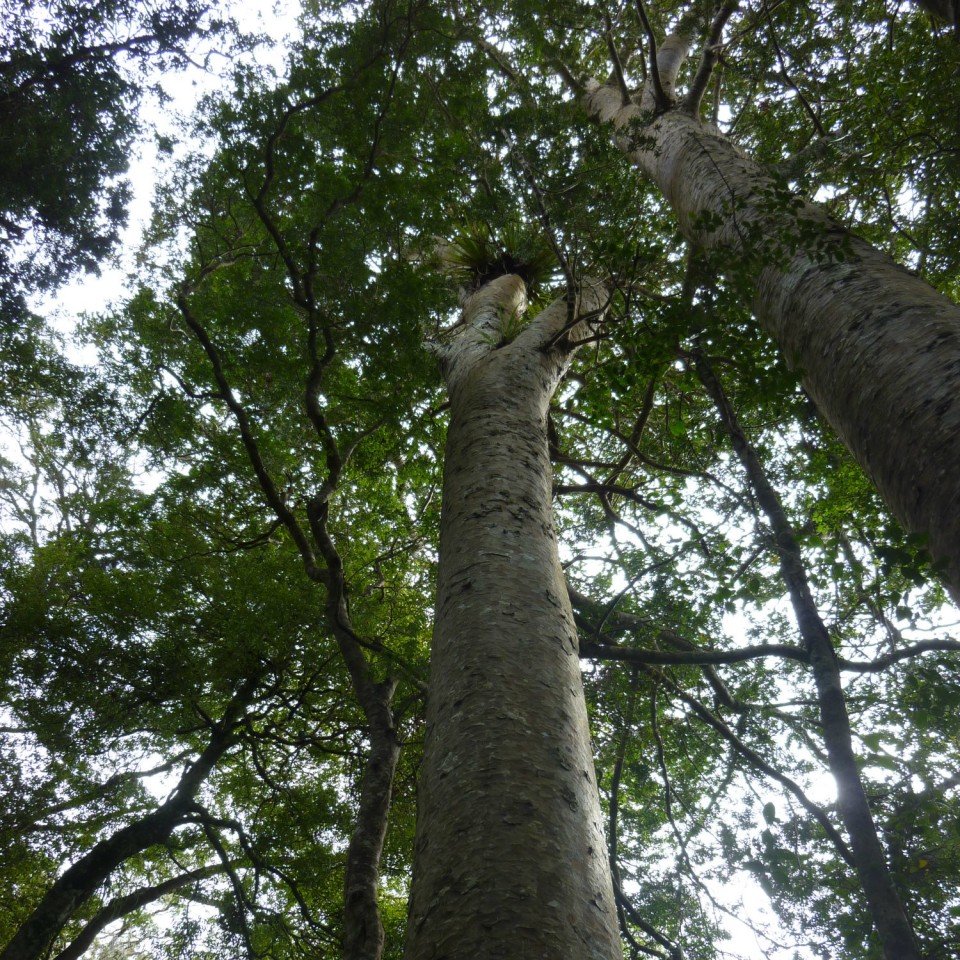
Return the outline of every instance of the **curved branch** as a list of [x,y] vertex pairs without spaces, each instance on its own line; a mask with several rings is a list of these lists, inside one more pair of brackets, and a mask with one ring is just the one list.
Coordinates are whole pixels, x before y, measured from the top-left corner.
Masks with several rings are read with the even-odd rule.
[[618,87],[621,93],[623,105],[630,103],[631,97],[624,73],[622,62],[613,35],[609,14],[605,14],[605,29],[604,36],[608,51],[611,60],[613,73],[617,81]]
[[924,653],[941,651],[960,652],[960,642],[952,640],[931,640],[919,642],[907,647],[882,656],[872,661],[853,661],[837,657],[840,670],[864,673],[879,672],[900,661],[911,658]]
[[[669,646],[688,652],[699,652],[699,648],[692,642],[674,632],[654,627],[651,623],[635,616],[615,611],[613,603],[602,610],[589,598],[575,589],[568,583],[567,587],[572,606],[577,610],[579,617],[586,611],[601,615],[601,628],[608,623],[615,629],[623,631],[641,630],[653,633],[655,638]],[[732,709],[736,708],[736,702],[726,686],[712,666],[708,664],[702,664],[704,673],[715,693],[719,702]],[[596,639],[598,632],[596,628],[591,631]],[[578,619],[578,626],[584,625]]]
[[95,845],[59,877],[0,954],[0,960],[38,960],[79,907],[88,900],[122,863],[151,847],[166,841],[187,816],[197,793],[222,756],[234,744],[234,731],[254,693],[258,677],[249,679],[237,690],[226,709],[221,721],[215,725],[207,746],[187,769],[167,800],[146,816],[120,829]]
[[650,79],[656,108],[660,111],[664,111],[670,108],[670,100],[666,94],[662,83],[658,61],[658,50],[655,35],[648,17],[643,0],[636,0],[636,6],[638,15],[650,45]]
[[205,328],[197,319],[190,306],[185,289],[181,288],[177,293],[176,302],[184,321],[193,333],[207,357],[220,393],[220,398],[224,401],[236,420],[243,444],[262,491],[268,503],[290,534],[299,551],[308,575],[311,579],[324,582],[325,574],[318,565],[312,548],[301,526],[285,502],[265,465],[246,410],[236,397],[225,373],[220,353]]
[[720,41],[723,30],[727,22],[739,5],[739,0],[726,0],[717,12],[712,23],[704,45],[701,61],[689,91],[683,102],[682,109],[694,116],[699,116],[703,97],[720,54],[721,46]]
[[78,960],[86,952],[102,929],[111,923],[183,887],[223,872],[225,868],[222,864],[214,864],[174,877],[153,886],[141,888],[127,895],[113,899],[91,919],[69,945],[56,956],[53,960]]
[[787,789],[817,821],[833,844],[840,857],[851,867],[856,867],[852,851],[832,823],[825,810],[808,798],[805,792],[794,780],[772,766],[750,747],[720,718],[706,707],[701,702],[684,691],[661,671],[647,669],[673,691],[675,695],[688,704],[700,720],[711,727],[732,746],[734,750],[755,767]]

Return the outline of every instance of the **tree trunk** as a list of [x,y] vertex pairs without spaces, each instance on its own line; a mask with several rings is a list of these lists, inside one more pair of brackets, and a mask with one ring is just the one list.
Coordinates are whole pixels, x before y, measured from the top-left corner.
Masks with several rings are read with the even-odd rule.
[[745,471],[758,503],[773,531],[781,576],[787,588],[814,679],[829,767],[837,786],[838,810],[849,837],[856,868],[887,960],[921,960],[918,942],[892,878],[860,775],[853,746],[851,726],[838,663],[831,639],[812,595],[800,546],[777,491],[771,484],[755,450],[747,438],[715,372],[704,354],[694,355],[698,376],[713,400],[722,424]]
[[831,220],[821,208],[792,197],[756,163],[741,154],[733,144],[678,107],[657,115],[633,103],[624,104],[619,90],[593,83],[585,102],[591,117],[614,123],[618,143],[634,163],[657,183],[674,210],[688,240],[724,255],[742,271],[746,260],[756,276],[756,309],[762,323],[800,374],[806,389],[908,532],[922,535],[955,601],[960,597],[960,307]]
[[960,15],[960,9],[954,0],[915,0],[916,4],[932,16],[947,23],[956,24]]
[[[468,300],[463,318],[440,351],[451,400],[443,498],[439,574],[424,763],[419,787],[417,831],[406,960],[465,960],[541,958],[552,960],[618,960],[622,957],[579,664],[576,632],[558,557],[551,508],[551,472],[545,423],[549,401],[570,358],[567,303],[561,300],[543,312],[509,344],[500,343],[525,306],[525,287],[517,275],[493,279]],[[592,286],[581,292],[579,316],[602,309],[603,292]]]
[[327,589],[326,615],[351,679],[353,690],[364,714],[369,745],[359,788],[357,819],[348,844],[344,885],[343,960],[380,960],[386,942],[378,904],[381,855],[386,835],[394,777],[401,752],[391,705],[397,682],[389,677],[377,683],[352,625],[348,607],[342,559],[326,531],[326,501],[315,501],[309,509],[312,529],[327,566],[325,582]]
[[373,685],[364,705],[369,727],[369,748],[360,785],[358,817],[348,846],[345,885],[343,960],[379,960],[383,952],[385,936],[378,905],[380,863],[392,797],[393,780],[400,753],[391,707],[395,681],[389,680]]

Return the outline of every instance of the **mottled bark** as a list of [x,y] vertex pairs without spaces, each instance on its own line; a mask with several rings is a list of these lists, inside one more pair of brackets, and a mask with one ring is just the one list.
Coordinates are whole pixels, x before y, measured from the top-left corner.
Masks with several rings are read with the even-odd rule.
[[960,601],[960,385],[960,307],[831,220],[821,208],[790,196],[767,172],[697,118],[677,107],[656,115],[635,104],[623,104],[619,90],[593,83],[584,103],[590,116],[614,125],[617,142],[635,164],[656,182],[673,208],[686,236],[693,242],[726,257],[732,268],[752,270],[756,286],[756,309],[761,322],[802,377],[806,389],[908,532],[924,535],[953,597]]
[[[496,278],[472,296],[441,354],[452,404],[446,452],[439,571],[424,763],[420,781],[414,871],[408,926],[407,960],[468,960],[536,958],[555,960],[618,960],[622,956],[579,665],[576,632],[558,557],[551,508],[551,479],[546,420],[548,404],[572,352],[562,333],[568,321],[565,301],[548,308],[507,345],[501,339],[526,305],[521,278],[513,275]],[[580,314],[601,309],[603,292],[589,286],[581,295]]]
[[771,526],[782,579],[785,583],[813,675],[829,767],[837,785],[838,810],[848,834],[856,868],[887,960],[921,960],[920,950],[898,892],[894,884],[860,776],[853,747],[851,728],[837,660],[828,631],[812,596],[799,543],[778,494],[770,482],[756,452],[743,431],[740,422],[706,356],[696,356],[697,375],[713,400],[736,454],[744,468],[759,505]]
[[0,954],[0,960],[37,960],[44,955],[64,926],[80,906],[87,901],[122,863],[153,846],[165,842],[188,813],[200,788],[224,753],[231,745],[236,724],[254,690],[253,681],[244,685],[234,697],[222,721],[217,725],[206,748],[186,771],[171,796],[153,812],[122,828],[98,843],[59,877]]

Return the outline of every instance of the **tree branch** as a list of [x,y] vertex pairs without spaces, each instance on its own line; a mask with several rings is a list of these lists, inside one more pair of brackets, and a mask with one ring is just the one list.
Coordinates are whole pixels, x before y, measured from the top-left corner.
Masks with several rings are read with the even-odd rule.
[[666,111],[670,106],[671,101],[664,91],[658,61],[658,52],[656,39],[643,0],[635,0],[638,15],[647,37],[650,48],[649,60],[650,70],[650,80],[652,87],[655,105],[658,111]]
[[753,766],[786,788],[817,821],[833,844],[840,857],[851,867],[855,867],[855,861],[851,850],[831,822],[825,810],[807,797],[802,788],[791,778],[774,768],[755,751],[744,743],[725,722],[696,699],[688,694],[661,671],[647,667],[649,671],[671,689],[675,695],[688,704],[700,720],[712,728],[724,739],[745,759]]
[[681,109],[695,116],[699,116],[703,97],[720,54],[722,47],[720,42],[723,30],[727,22],[739,5],[739,0],[725,0],[712,21],[708,35],[705,41],[699,67]]
[[614,75],[621,93],[622,104],[626,105],[631,102],[631,94],[625,78],[622,62],[613,37],[611,20],[609,14],[604,12],[605,26],[604,36],[611,62]]
[[639,665],[650,665],[654,664],[669,665],[685,664],[694,665],[729,664],[773,656],[808,663],[807,653],[800,647],[781,644],[747,646],[728,651],[701,650],[694,652],[677,652],[643,649],[587,642],[581,645],[580,652],[581,656],[592,659],[618,661]]
[[325,582],[326,574],[318,565],[314,552],[301,526],[281,495],[266,466],[254,435],[249,417],[244,407],[237,399],[225,373],[221,356],[203,325],[197,319],[190,306],[185,288],[181,287],[176,296],[176,303],[186,324],[193,333],[207,357],[222,398],[232,413],[240,431],[241,439],[262,491],[269,505],[288,531],[300,554],[308,576],[314,581]]
[[127,895],[113,899],[91,919],[69,945],[56,956],[53,960],[78,960],[86,952],[102,929],[114,921],[191,884],[223,872],[225,868],[222,864],[214,864],[179,875],[155,885],[138,889]]
[[207,746],[184,772],[170,796],[152,812],[120,829],[95,845],[82,857],[60,875],[0,954],[0,960],[38,960],[76,911],[121,864],[157,844],[165,842],[186,817],[197,793],[222,756],[234,744],[234,731],[255,691],[258,677],[253,677],[243,682],[229,702],[220,721],[215,724]]
[[960,642],[952,640],[937,640],[922,641],[902,649],[889,653],[871,661],[853,661],[838,657],[838,664],[840,669],[845,671],[863,673],[873,673],[880,672],[897,663],[925,653],[941,651],[948,652],[960,652]]

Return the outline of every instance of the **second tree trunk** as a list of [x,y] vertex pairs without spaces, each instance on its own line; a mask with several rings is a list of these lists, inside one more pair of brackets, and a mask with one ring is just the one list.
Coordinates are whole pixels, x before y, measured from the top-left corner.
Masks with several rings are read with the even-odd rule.
[[[551,509],[552,472],[548,452],[546,421],[548,404],[573,350],[565,343],[552,344],[568,323],[566,302],[552,305],[510,343],[502,342],[526,303],[521,278],[510,274],[488,283],[467,302],[461,324],[442,352],[452,407],[445,462],[439,573],[424,764],[419,788],[417,835],[408,931],[407,960],[483,960],[487,958],[548,958],[552,960],[620,960],[621,951],[579,664],[577,637],[558,556]],[[581,296],[580,312],[599,310],[601,294],[591,288]]]

